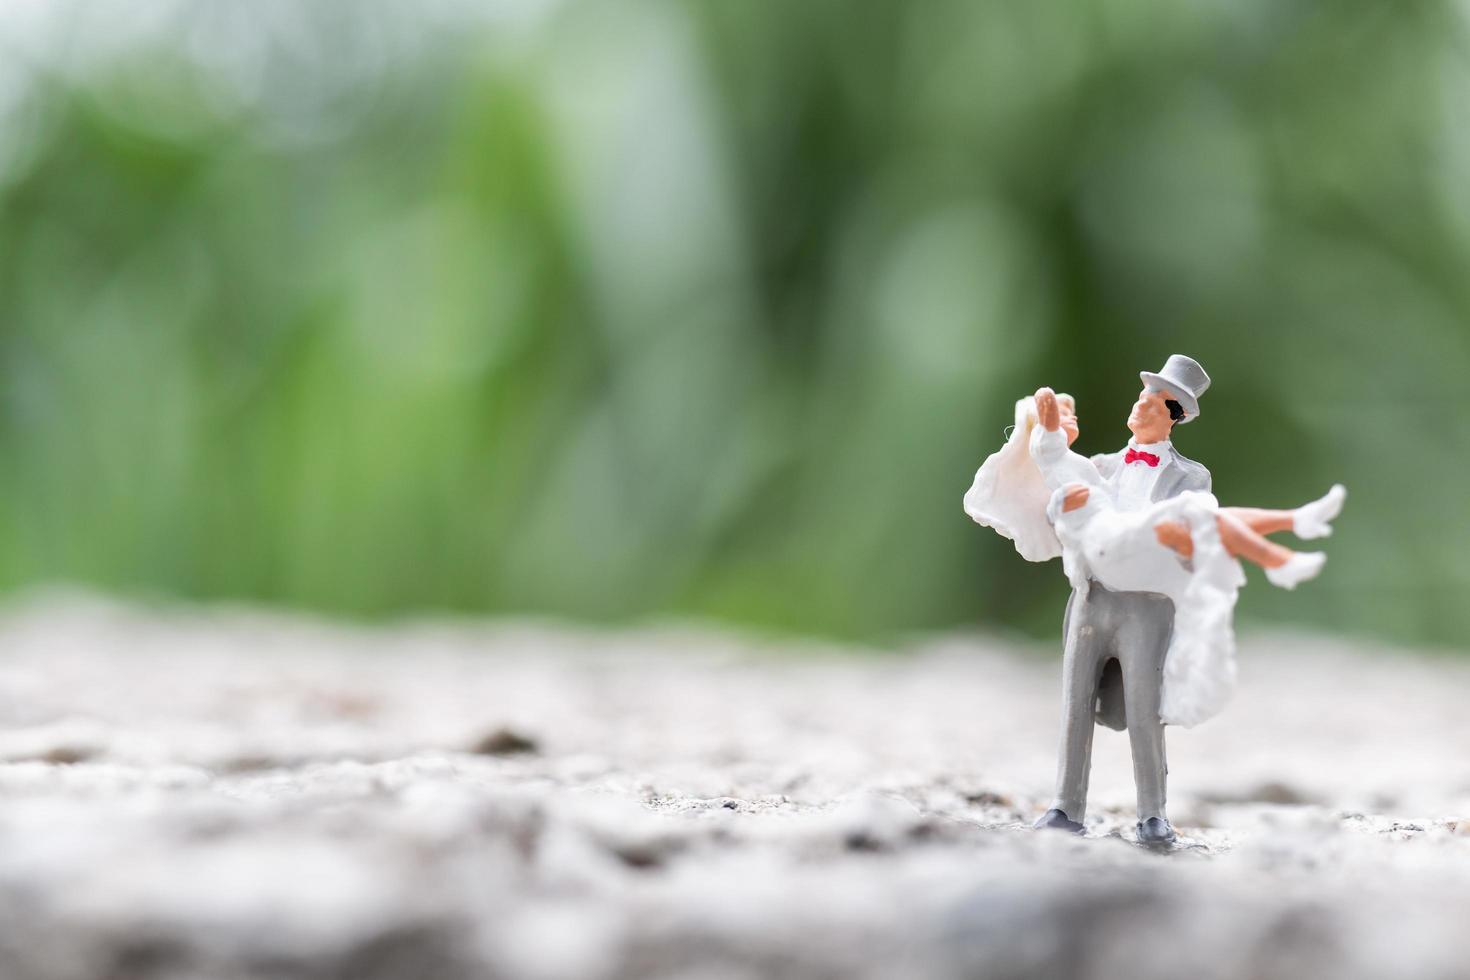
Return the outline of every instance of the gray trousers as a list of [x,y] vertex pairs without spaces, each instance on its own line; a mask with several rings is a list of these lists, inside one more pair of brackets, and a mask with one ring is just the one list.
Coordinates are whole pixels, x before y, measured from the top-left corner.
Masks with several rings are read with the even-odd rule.
[[1085,816],[1095,721],[1120,729],[1126,727],[1130,738],[1139,819],[1166,817],[1166,767],[1163,723],[1159,720],[1163,667],[1173,626],[1173,601],[1159,594],[1112,592],[1093,581],[1085,600],[1074,593],[1066,611],[1063,671],[1063,718],[1055,807],[1079,823]]

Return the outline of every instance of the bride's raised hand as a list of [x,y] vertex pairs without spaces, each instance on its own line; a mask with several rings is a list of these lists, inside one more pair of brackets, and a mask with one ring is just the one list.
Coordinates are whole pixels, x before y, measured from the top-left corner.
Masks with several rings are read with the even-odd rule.
[[1061,420],[1060,409],[1054,391],[1048,387],[1042,387],[1037,390],[1034,397],[1040,423],[1048,431],[1055,431],[1060,428]]

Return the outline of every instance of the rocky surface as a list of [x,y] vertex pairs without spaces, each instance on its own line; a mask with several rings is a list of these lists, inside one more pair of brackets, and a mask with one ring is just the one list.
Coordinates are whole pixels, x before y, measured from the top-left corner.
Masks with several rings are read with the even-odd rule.
[[918,642],[900,654],[782,645],[681,628],[607,634],[539,625],[418,624],[373,630],[240,611],[164,612],[72,599],[19,604],[0,615],[0,979],[19,980],[278,978],[433,978],[812,977],[1462,977],[1470,972],[1470,666],[1298,636],[1246,638],[1239,695],[1222,716],[1194,731],[1170,730],[1172,818],[1188,840],[1163,854],[1134,846],[1126,737],[1099,731],[1087,838],[1025,829],[1049,801],[1059,709],[1056,653],[970,638]]

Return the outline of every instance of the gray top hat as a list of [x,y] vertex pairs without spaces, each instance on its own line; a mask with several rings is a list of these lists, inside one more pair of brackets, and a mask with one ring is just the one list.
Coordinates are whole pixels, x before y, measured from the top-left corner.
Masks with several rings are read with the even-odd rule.
[[1211,380],[1199,363],[1187,356],[1175,354],[1170,356],[1164,366],[1158,373],[1140,371],[1140,377],[1146,387],[1167,390],[1186,412],[1180,424],[1190,422],[1199,415],[1199,398],[1209,387]]

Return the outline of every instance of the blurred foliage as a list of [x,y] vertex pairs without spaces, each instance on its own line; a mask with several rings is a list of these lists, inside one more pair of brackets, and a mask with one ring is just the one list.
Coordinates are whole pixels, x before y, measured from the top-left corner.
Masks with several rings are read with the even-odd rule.
[[1082,0],[1061,6],[995,0],[406,3],[272,0],[134,5],[98,2],[5,5],[0,31],[0,585],[71,579],[132,592],[273,601],[360,615],[429,610],[557,613],[605,620],[668,613],[863,637],[974,623],[1056,634],[1066,585],[1058,567],[1028,565],[959,508],[974,469],[1002,440],[1014,399],[1045,382],[1077,395],[1087,451],[1119,448],[1138,375],[1178,351],[1197,357],[1215,377],[1200,420],[1175,434],[1182,452],[1209,465],[1225,503],[1284,507],[1345,481],[1351,493],[1324,578],[1289,595],[1257,585],[1242,597],[1242,615],[1454,645],[1470,626],[1470,534],[1465,529],[1470,357],[1470,24],[1464,4],[1214,0]]

